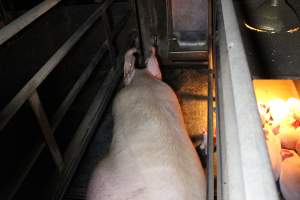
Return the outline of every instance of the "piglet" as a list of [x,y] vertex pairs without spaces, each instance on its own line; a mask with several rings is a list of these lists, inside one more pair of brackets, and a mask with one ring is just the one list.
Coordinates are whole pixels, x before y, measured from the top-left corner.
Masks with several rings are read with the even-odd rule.
[[95,169],[89,185],[87,197],[88,200],[156,200],[160,199],[169,200],[206,200],[206,180],[203,169],[191,141],[188,136],[184,123],[177,97],[169,86],[160,80],[161,78],[159,67],[153,51],[152,52],[152,60],[148,60],[146,69],[139,70],[134,68],[135,59],[133,55],[137,49],[131,49],[125,54],[124,75],[124,82],[126,86],[118,93],[113,102],[113,117],[114,121],[113,138],[109,154],[105,159],[101,161]]
[[264,130],[266,142],[271,163],[273,174],[274,177],[276,181],[278,180],[280,175],[281,169],[281,159],[282,161],[281,154],[281,146],[279,138],[266,128]]
[[282,194],[285,199],[286,200],[299,200],[300,198],[300,158],[298,154],[293,151],[285,149],[283,149],[281,155],[282,153],[282,159],[283,159],[281,167],[280,181],[279,181]]

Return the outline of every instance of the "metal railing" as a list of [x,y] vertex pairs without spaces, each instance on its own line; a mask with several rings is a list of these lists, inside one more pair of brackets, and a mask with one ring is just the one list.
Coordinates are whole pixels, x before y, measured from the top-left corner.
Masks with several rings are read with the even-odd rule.
[[208,66],[209,70],[208,77],[208,110],[207,123],[208,121],[207,127],[208,131],[207,148],[207,184],[207,200],[214,200],[215,195],[214,184],[214,161],[213,157],[214,153],[214,129],[213,131],[214,125],[213,109],[214,83],[215,66],[214,57],[215,57],[214,52],[214,38],[215,28],[214,21],[215,17],[214,8],[214,2],[213,0],[209,0],[208,3],[208,25],[209,23],[208,30]]
[[217,55],[217,75],[218,105],[219,110],[217,118],[219,122],[217,140],[217,146],[219,158],[218,163],[218,199],[231,200],[239,200],[244,199],[250,200],[254,199],[261,200],[269,200],[278,199],[274,178],[273,177],[267,150],[259,116],[250,73],[244,47],[242,41],[238,23],[232,1],[224,0],[219,0],[218,15],[219,13],[218,24],[218,39],[216,55]]
[[[0,134],[4,134],[1,132],[27,100],[34,112],[43,134],[45,142],[38,146],[31,159],[24,167],[23,173],[15,182],[9,193],[5,197],[5,199],[12,199],[16,193],[41,153],[46,146],[48,147],[59,172],[57,178],[59,187],[56,187],[55,197],[60,199],[72,174],[75,170],[84,150],[87,145],[95,126],[98,122],[122,74],[121,64],[116,62],[117,56],[112,42],[126,24],[132,12],[130,11],[121,21],[113,31],[107,15],[107,10],[115,0],[105,0],[99,7],[71,36],[48,60],[40,69],[23,87],[5,107],[0,113]],[[106,38],[102,45],[95,54],[86,68],[77,80],[69,92],[56,111],[52,120],[50,121],[45,111],[37,90],[37,89],[62,60],[72,49],[78,42],[101,17],[104,24],[104,29],[106,33]],[[54,133],[58,126],[83,87],[89,78],[99,62],[108,50],[112,66],[102,86],[96,95],[93,102],[64,154],[60,150],[54,137]],[[21,30],[59,3],[61,0],[46,0],[41,3],[0,30],[0,45],[6,42]]]
[[62,0],[44,0],[44,1],[33,8],[7,25],[1,29],[0,30],[0,46],[4,43],[34,21],[52,8],[60,2]]

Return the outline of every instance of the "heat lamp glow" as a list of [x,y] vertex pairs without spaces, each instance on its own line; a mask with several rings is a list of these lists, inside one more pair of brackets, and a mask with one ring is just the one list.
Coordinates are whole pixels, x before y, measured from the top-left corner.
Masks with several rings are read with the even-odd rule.
[[[254,27],[250,25],[245,22],[244,21],[244,25],[247,29],[258,32],[267,33],[267,31],[260,29]],[[292,28],[286,31],[286,32],[290,33],[294,33],[300,30],[300,27],[297,26],[297,27]],[[273,34],[277,32],[269,32]]]
[[300,82],[289,80],[256,80],[253,82],[258,105],[259,114],[261,118],[270,159],[275,180],[279,183],[282,196],[287,200],[300,200],[300,118],[300,101],[297,86]]

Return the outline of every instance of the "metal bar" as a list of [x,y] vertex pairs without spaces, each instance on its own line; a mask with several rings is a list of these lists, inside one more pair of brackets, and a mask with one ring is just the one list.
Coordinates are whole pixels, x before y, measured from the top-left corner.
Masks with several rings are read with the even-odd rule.
[[1,45],[12,37],[20,31],[49,10],[60,2],[62,0],[46,0],[36,6],[7,25],[1,29],[0,30],[0,45]]
[[214,200],[214,175],[213,164],[214,144],[214,140],[213,135],[214,137],[213,124],[213,96],[212,92],[213,88],[213,75],[214,74],[210,73],[208,75],[208,120],[207,125],[208,129],[208,133],[207,158],[207,183],[208,181],[207,190],[207,200]]
[[59,183],[56,188],[56,191],[53,199],[61,199],[62,196],[67,187],[70,182],[72,175],[75,171],[81,158],[96,127],[96,125],[99,121],[105,109],[108,104],[111,97],[119,82],[123,72],[123,56],[126,50],[130,48],[134,42],[137,34],[133,34],[129,39],[129,41],[121,51],[118,57],[117,63],[117,67],[112,67],[109,72],[101,87],[95,97],[85,117],[81,123],[65,153],[66,167],[62,173],[58,175]]
[[[216,76],[215,81],[215,86],[217,91],[215,95],[216,101],[216,141],[217,162],[217,179],[216,183],[217,193],[217,199],[222,199],[222,175],[221,177],[222,171],[222,165],[223,167],[221,156],[221,142],[222,138],[220,132],[220,122],[219,124],[220,119],[219,114],[219,110],[220,104],[218,100],[219,100],[219,93],[217,89],[219,84],[218,83],[218,79]],[[218,76],[218,69],[216,64],[215,73],[215,75]]]
[[213,34],[214,34],[213,30],[214,26],[213,21],[213,14],[212,10],[213,2],[214,1],[210,0],[208,2],[208,69],[209,67],[210,71],[208,74],[208,119],[207,123],[208,131],[207,160],[207,184],[208,182],[207,189],[207,200],[214,200],[214,162],[213,158],[214,150],[214,141],[213,120],[213,81],[214,59],[214,47]]
[[110,21],[108,17],[107,13],[106,11],[103,15],[102,19],[104,24],[104,28],[106,36],[108,43],[109,52],[110,52],[111,63],[112,63],[113,65],[116,60],[116,52],[114,48],[112,36],[111,27],[110,23],[109,23]]
[[26,166],[20,165],[22,166],[18,166],[22,169],[22,172],[17,174],[15,178],[6,183],[6,184],[5,188],[0,188],[3,189],[4,189],[5,193],[1,193],[1,198],[8,200],[12,200],[15,195],[23,182],[30,171],[38,158],[44,147],[46,146],[45,143],[42,143],[42,146],[38,146],[34,152],[34,153],[32,156],[32,157]]
[[91,75],[97,65],[104,55],[107,49],[107,47],[106,43],[102,45],[102,46],[96,53],[87,67],[80,77],[73,86],[72,88],[66,97],[63,101],[54,115],[52,122],[53,130],[55,131],[71,105],[72,104],[84,85],[87,81]]
[[3,18],[4,25],[5,24],[8,22],[8,17],[5,9],[3,5],[2,0],[0,0],[0,11]]
[[39,97],[38,93],[35,91],[29,99],[29,102],[37,118],[38,122],[40,126],[45,139],[47,145],[54,160],[56,165],[60,172],[61,170],[62,172],[64,165],[64,163],[61,152],[60,152],[57,144],[53,134],[53,130],[51,128],[47,117],[42,104]]
[[[41,143],[37,148],[37,149],[32,156],[32,158],[28,163],[27,165],[23,167],[24,169],[21,176],[19,176],[18,181],[17,179],[16,183],[12,184],[13,186],[9,188],[13,188],[12,189],[7,198],[8,200],[12,199],[19,188],[23,182],[33,166],[41,153],[44,149],[46,145],[44,144],[46,143]],[[68,106],[66,102],[68,101],[70,105],[72,101],[66,99],[71,99],[76,98],[72,95],[77,96],[77,94],[74,94],[80,91],[73,92],[75,91],[73,91],[71,96],[71,90],[70,92],[58,110],[55,115],[54,119],[55,119],[52,125],[53,126],[53,130],[54,132],[60,122],[57,121],[62,120],[57,118],[62,118],[65,114],[63,110],[68,110],[68,108],[64,108],[63,104]],[[88,74],[91,69],[93,65],[92,63],[96,62],[98,62],[94,60],[98,58],[101,59],[102,55],[103,48],[105,48],[104,51],[108,51],[107,50],[106,44],[102,44],[106,46],[101,47],[92,60],[87,68],[75,84],[78,84],[79,79],[81,84],[86,81],[82,81],[83,77],[88,79],[89,75]],[[120,29],[122,29],[126,23],[124,22],[128,21],[128,15],[129,17],[128,13],[125,17],[119,24],[113,32],[113,38],[117,36],[120,31]],[[80,90],[79,87],[78,85],[77,89]]]
[[[41,143],[36,149],[33,154],[32,157],[26,166],[22,167],[24,169],[22,173],[18,178],[16,182],[11,184],[13,186],[9,187],[9,188],[13,189],[9,192],[8,196],[5,196],[7,200],[13,199],[14,196],[23,182],[33,166],[43,150],[44,150],[45,146],[46,146],[45,143]],[[96,54],[83,74],[79,79],[83,80],[83,77],[87,78],[89,75],[87,74],[89,70],[88,71],[90,65],[91,68],[93,66],[92,62],[96,62],[95,60],[98,56],[100,60],[102,56],[101,50],[102,52],[104,47],[106,52],[107,48],[106,46],[102,46]],[[126,23],[123,22],[127,20],[122,20],[115,30],[113,32],[113,37],[115,37],[120,31],[125,24]],[[59,112],[63,116],[66,114],[62,112],[63,106],[61,105],[59,110],[61,110],[56,112],[56,116],[59,116]],[[54,119],[60,120],[58,118],[54,117]],[[69,97],[72,94],[68,94]],[[69,99],[74,97],[70,97],[67,99]],[[55,128],[53,128],[53,131],[55,131]],[[64,102],[67,101],[65,98]],[[81,83],[85,81],[80,81]],[[56,122],[57,124],[60,122]],[[125,18],[128,19],[128,17]],[[79,83],[74,83],[77,84]]]
[[175,52],[170,52],[168,53],[169,59],[171,59],[173,61],[198,61],[207,60],[208,54],[208,52],[206,51],[174,51]]
[[[86,69],[74,85],[71,90],[68,94],[67,96],[61,104],[58,109],[54,115],[52,122],[53,130],[55,131],[61,121],[72,103],[78,94],[80,90],[86,82],[90,76],[107,49],[108,44],[107,43],[107,39],[101,48],[100,48],[91,61]],[[115,30],[114,30],[111,35],[112,40],[117,36],[128,20],[128,18],[130,15],[129,13],[125,15],[125,16],[117,26]]]
[[[69,145],[66,151],[64,156],[67,163],[67,168],[62,172],[62,177],[70,179],[71,178],[71,174],[75,171],[74,167],[78,165],[79,159],[83,154],[83,149],[85,149],[87,145],[92,133],[95,129],[95,125],[99,122],[100,117],[101,117],[116,86],[119,81],[122,74],[120,70],[116,70],[112,67],[105,80],[95,97],[85,117],[81,123],[79,127]],[[57,188],[60,190],[64,188],[63,184]]]
[[278,199],[278,195],[272,171],[259,116],[250,73],[245,51],[239,29],[239,26],[234,7],[233,2],[226,0],[220,0],[221,5],[218,34],[219,41],[218,48],[218,90],[220,137],[220,145],[221,167],[220,182],[222,195],[221,199],[227,200],[238,199],[249,199],[269,200]]
[[181,61],[177,61],[170,63],[167,64],[162,67],[164,67],[185,68],[189,68],[202,69],[208,71],[208,61],[206,60],[207,61],[192,62],[188,61],[188,62]]
[[107,0],[92,14],[84,24],[80,26],[80,27],[51,57],[41,68],[26,84],[18,93],[6,107],[1,111],[0,116],[0,131],[1,131],[18,110],[50,73],[58,64],[72,48],[86,32],[97,20],[103,13],[106,9],[114,0]]
[[131,18],[132,14],[129,10],[128,13],[126,13],[124,17],[119,23],[115,29],[113,30],[112,35],[112,40],[113,42],[115,38],[121,31],[127,23],[130,16]]
[[134,13],[135,17],[135,20],[138,32],[138,40],[139,45],[138,47],[141,51],[141,55],[139,60],[139,64],[142,64],[146,57],[145,58],[144,49],[144,41],[142,39],[143,36],[142,35],[141,22],[139,10],[138,5],[138,0],[130,0],[131,8]]

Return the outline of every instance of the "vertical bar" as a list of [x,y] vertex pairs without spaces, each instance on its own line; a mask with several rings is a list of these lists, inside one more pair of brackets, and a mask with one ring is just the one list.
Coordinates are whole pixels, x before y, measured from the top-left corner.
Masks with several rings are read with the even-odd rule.
[[213,129],[213,93],[212,95],[213,86],[212,88],[213,82],[213,73],[211,70],[208,75],[208,126],[208,143],[207,150],[208,154],[207,159],[207,178],[208,182],[207,191],[207,199],[209,200],[213,200],[214,198],[214,180],[213,159],[214,147],[214,143],[213,134],[214,136]]
[[0,0],[0,6],[1,16],[2,14],[4,24],[7,24],[8,22],[8,17],[5,9],[3,5],[2,0]]
[[220,121],[219,121],[221,140],[221,146],[222,172],[222,199],[226,200],[240,199],[279,200],[270,162],[258,112],[256,100],[253,88],[249,65],[243,44],[240,29],[240,25],[238,22],[234,6],[233,1],[224,0],[220,0],[220,17],[218,23],[218,56],[218,79],[219,113]]
[[144,52],[144,46],[143,42],[144,42],[142,39],[141,26],[141,22],[138,8],[137,1],[138,0],[130,0],[132,11],[133,9],[132,13],[133,12],[135,16],[135,20],[138,30],[138,46],[141,51],[140,52],[141,55],[138,62],[139,62],[140,65],[144,64],[145,57]]
[[208,182],[207,189],[207,200],[214,200],[214,170],[213,163],[214,165],[213,156],[214,152],[213,125],[213,91],[212,93],[213,87],[213,81],[214,59],[214,53],[213,38],[214,40],[213,33],[213,23],[212,0],[209,0],[208,3],[208,53],[209,58],[208,63],[209,67],[208,80],[208,126],[208,143],[207,150],[208,154],[207,159],[207,178]]
[[[217,187],[216,185],[217,191],[217,199],[222,199],[222,191],[223,193],[222,186],[222,175],[221,177],[222,171],[222,160],[220,154],[221,156],[221,142],[220,125],[219,120],[220,122],[219,109],[219,105],[220,107],[219,100],[219,94],[216,92],[216,131],[216,142],[217,160]],[[216,76],[215,81],[215,85],[216,91],[217,91],[218,85],[218,79]],[[218,76],[218,70],[216,65],[215,75]]]
[[104,27],[107,40],[109,52],[110,52],[111,63],[114,65],[116,60],[116,52],[114,48],[112,37],[112,34],[110,21],[108,17],[107,10],[103,13],[102,19],[104,24]]
[[30,98],[29,97],[29,102],[37,118],[38,122],[40,126],[46,142],[55,162],[56,165],[60,172],[61,170],[62,172],[64,165],[64,163],[62,155],[59,150],[58,146],[54,137],[53,132],[50,126],[48,119],[44,110],[38,94],[36,90]]

